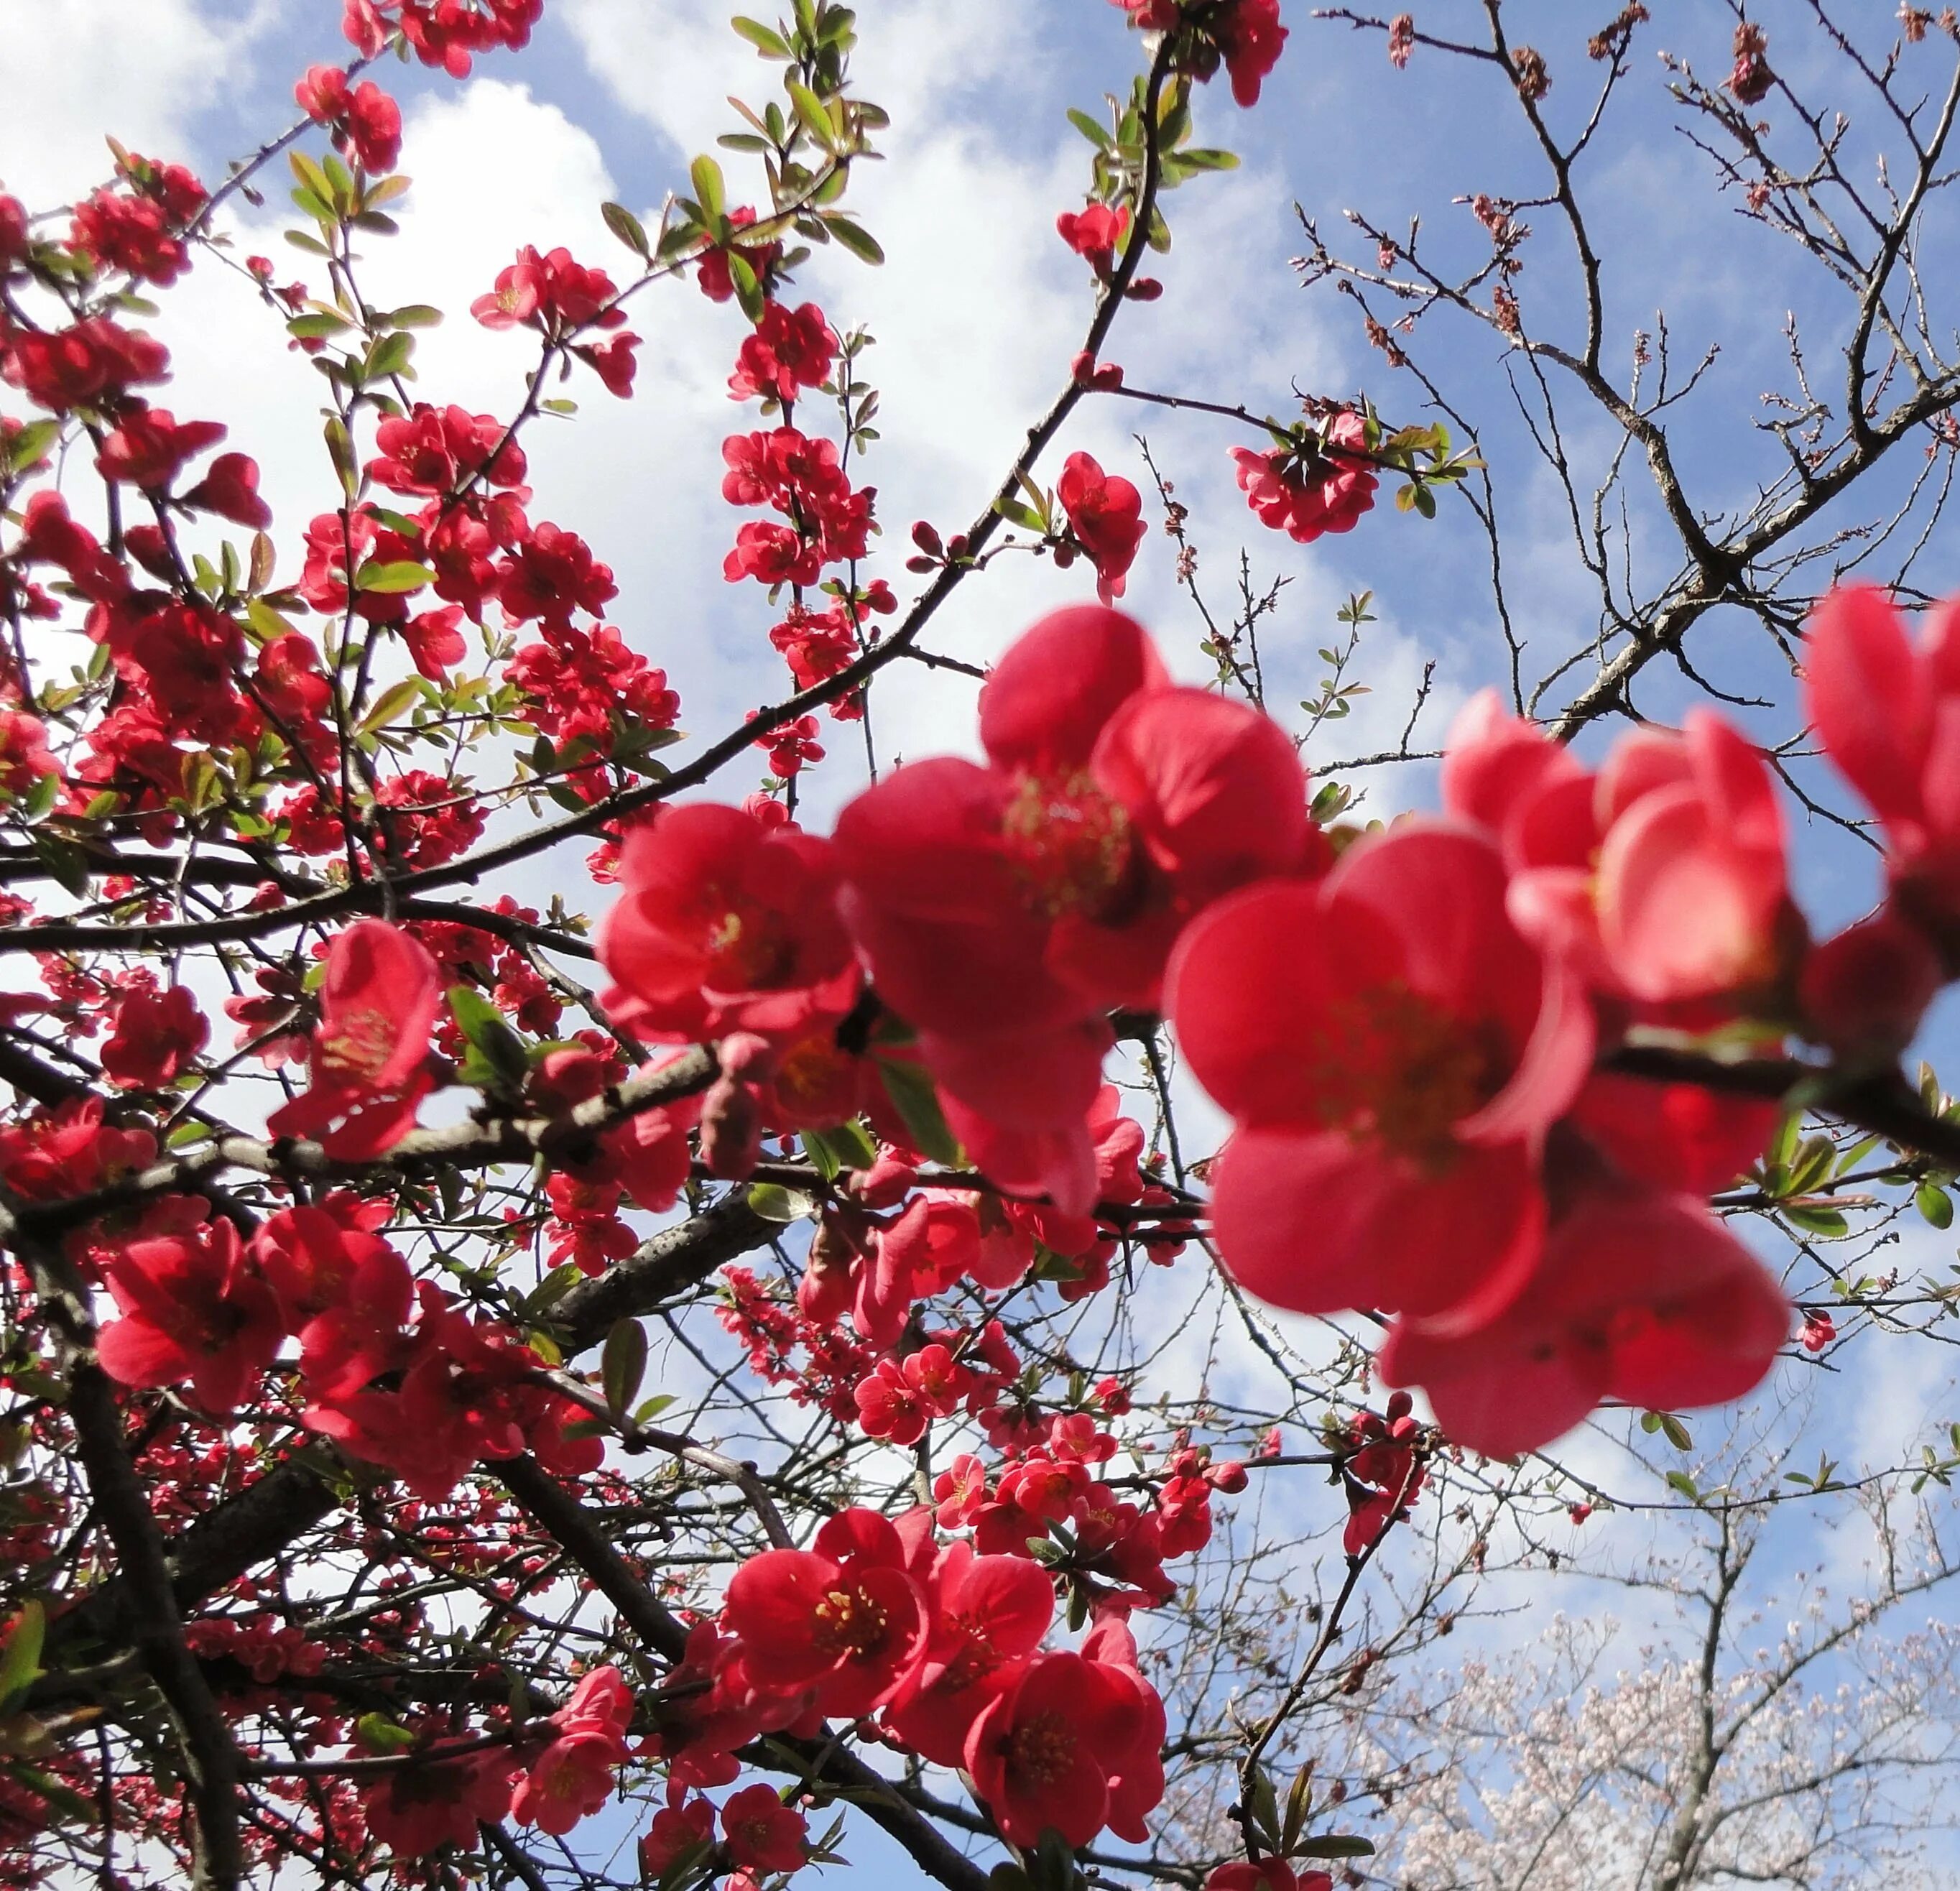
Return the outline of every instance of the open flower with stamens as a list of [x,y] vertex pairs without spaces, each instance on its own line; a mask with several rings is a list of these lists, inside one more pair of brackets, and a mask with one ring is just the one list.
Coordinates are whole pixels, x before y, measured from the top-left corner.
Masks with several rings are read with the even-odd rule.
[[1181,938],[1166,980],[1168,1008],[1192,1071],[1237,1125],[1212,1174],[1214,1228],[1222,1256],[1236,1277],[1264,1300],[1306,1313],[1374,1306],[1469,1326],[1491,1318],[1516,1295],[1538,1259],[1545,1216],[1538,1162],[1545,1135],[1585,1081],[1594,1043],[1590,1008],[1577,980],[1522,938],[1505,914],[1506,875],[1496,845],[1478,831],[1438,821],[1412,821],[1355,845],[1319,886],[1283,881],[1246,889],[1212,907]]
[[1156,1004],[1166,959],[1180,928],[1208,902],[1253,880],[1319,865],[1325,845],[1307,817],[1303,773],[1290,742],[1278,725],[1248,705],[1169,683],[1150,640],[1133,619],[1099,606],[1055,612],[1023,635],[996,666],[980,698],[984,765],[945,756],[909,764],[858,797],[839,815],[835,837],[845,880],[842,910],[882,998],[919,1030],[921,1055],[950,1102],[1003,1130],[1057,1139],[995,1179],[1014,1188],[1045,1188],[1077,1212],[1088,1206],[1093,1170],[1081,1120],[1097,1094],[1109,1007]]
[[934,1574],[933,1630],[926,1657],[908,1689],[889,1711],[889,1723],[906,1746],[937,1765],[962,1765],[967,1733],[983,1709],[1017,1682],[1028,1660],[1037,1650],[1053,1616],[1055,1598],[1052,1581],[1041,1566],[1017,1555],[976,1555],[968,1544],[955,1542],[943,1552]]
[[703,804],[671,808],[627,835],[618,869],[623,896],[606,919],[598,941],[600,957],[614,982],[602,998],[612,1020],[648,1041],[703,1041],[743,1030],[788,1046],[849,1011],[859,981],[849,942],[834,909],[838,874],[829,843],[790,825],[767,826],[747,809]]
[[1017,1686],[995,1697],[975,1721],[966,1737],[966,1768],[1001,1834],[1013,1844],[1032,1847],[1051,1828],[1072,1847],[1086,1845],[1109,1821],[1112,1781],[1132,1757],[1138,1707],[1134,1690],[1107,1665],[1067,1652],[1041,1655],[1026,1666]]
[[444,987],[437,963],[418,940],[386,921],[366,918],[336,935],[328,950],[320,998],[320,1020],[309,1051],[309,1088],[267,1119],[275,1135],[310,1136],[336,1159],[363,1160],[382,1154],[412,1128],[419,1102],[433,1086],[425,1062]]
[[852,1509],[833,1517],[818,1532],[812,1549],[774,1549],[751,1558],[730,1580],[724,1624],[740,1641],[742,1665],[755,1691],[778,1695],[811,1688],[822,1714],[856,1717],[891,1700],[909,1678],[924,1650],[929,1622],[924,1595],[908,1568],[904,1543],[894,1526],[877,1512]]

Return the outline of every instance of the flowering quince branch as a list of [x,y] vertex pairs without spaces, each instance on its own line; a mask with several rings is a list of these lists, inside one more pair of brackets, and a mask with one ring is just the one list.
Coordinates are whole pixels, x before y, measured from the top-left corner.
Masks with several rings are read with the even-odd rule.
[[[457,75],[522,47],[543,0],[344,0],[353,56],[294,88],[303,123],[212,192],[184,167],[113,147],[112,181],[51,220],[0,196],[0,942],[30,988],[0,992],[0,1885],[73,1877],[218,1887],[310,1873],[324,1883],[610,1883],[629,1814],[641,1880],[736,1891],[834,1862],[836,1805],[884,1829],[927,1877],[963,1891],[1070,1891],[1142,1877],[1235,1891],[1332,1891],[1314,1860],[1357,1860],[1372,1842],[1325,1826],[1340,1794],[1301,1767],[1283,1809],[1268,1760],[1325,1733],[1315,1679],[1398,1526],[1433,1535],[1430,1572],[1392,1627],[1323,1690],[1348,1699],[1446,1632],[1500,1526],[1532,1542],[1604,1494],[1533,1454],[1603,1407],[1685,1451],[1683,1409],[1737,1397],[1843,1345],[1847,1327],[1948,1304],[1896,1281],[1834,1282],[1794,1313],[1783,1281],[1735,1237],[1745,1207],[1818,1237],[1908,1185],[1936,1226],[1960,1156],[1952,1105],[1898,1074],[1933,998],[1960,970],[1952,714],[1955,606],[1917,634],[1869,587],[1831,592],[1800,627],[1809,721],[1882,836],[1877,909],[1814,940],[1792,893],[1772,764],[1702,710],[1582,762],[1545,727],[1476,698],[1442,753],[1441,811],[1363,828],[1340,784],[1311,785],[1301,756],[1356,692],[1367,593],[1303,724],[1268,715],[1258,646],[1284,578],[1209,618],[1208,689],[1115,607],[1148,533],[1121,472],[1066,452],[1051,486],[1042,459],[1092,395],[1255,428],[1231,460],[1262,525],[1305,544],[1357,530],[1381,477],[1427,517],[1435,489],[1490,470],[1437,426],[1392,428],[1364,401],[1303,397],[1298,421],[1157,393],[1104,358],[1179,186],[1230,169],[1195,137],[1199,88],[1254,105],[1288,37],[1278,0],[1120,0],[1144,66],[1105,122],[1073,112],[1090,187],[1056,221],[1094,302],[1078,354],[963,534],[912,527],[908,604],[877,573],[871,341],[794,288],[813,245],[883,252],[841,203],[885,116],[851,89],[856,22],[829,0],[734,28],[770,72],[720,148],[756,162],[756,202],[698,156],[651,232],[623,205],[606,226],[635,260],[624,282],[561,247],[526,247],[473,300],[480,326],[527,332],[513,410],[482,415],[424,396],[418,333],[441,312],[365,292],[366,247],[409,189],[387,50]],[[639,338],[624,330],[689,282],[727,313],[729,595],[766,604],[793,688],[670,768],[679,695],[618,628],[614,571],[537,505],[527,446],[587,371],[632,397]],[[180,396],[155,404],[170,358],[133,326],[188,269],[221,264],[326,388],[325,502],[284,563],[257,463]],[[1342,1579],[1293,1637],[1297,1603],[1249,1612],[1217,1506],[1325,1470],[1341,1501],[1306,1517],[1339,1528]],[[921,647],[959,585],[1029,549],[1094,568],[990,667]],[[870,698],[898,659],[981,682],[972,755],[879,771]],[[232,254],[217,212],[285,151],[310,281]],[[1498,24],[1480,62],[1500,66],[1596,276],[1548,68]],[[485,883],[575,836],[607,909],[432,896]],[[1236,1319],[1265,1389],[1227,1395],[1237,1370],[1151,1383],[1178,1334]],[[1506,333],[1600,379],[1597,333],[1577,352],[1526,338],[1514,295],[1519,208],[1479,199]],[[813,826],[820,712],[862,724],[870,782]],[[1373,1359],[1344,1325],[1309,1360],[1259,1309],[1379,1331]],[[1655,406],[1613,392],[1609,411],[1670,478]],[[1195,1081],[1230,1121],[1202,1156],[1176,1120]],[[1195,601],[1190,517],[1144,450]],[[1750,40],[1728,89],[1739,103],[1782,84]],[[1710,587],[1744,575],[1707,530],[1691,548]],[[1191,1809],[1230,1766],[1239,1805],[1206,1828]],[[695,798],[760,749],[760,791]],[[1614,76],[1637,21],[1628,8],[1599,55]],[[1679,1469],[1681,1508],[1727,1501]]]

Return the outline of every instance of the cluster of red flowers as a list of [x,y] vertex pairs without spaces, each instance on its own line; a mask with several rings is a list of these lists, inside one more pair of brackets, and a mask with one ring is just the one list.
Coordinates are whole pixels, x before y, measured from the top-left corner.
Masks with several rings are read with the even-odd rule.
[[521,49],[542,12],[544,0],[342,0],[342,31],[348,41],[365,57],[381,53],[398,33],[424,64],[444,68],[453,78],[469,76],[474,55],[501,48]]
[[621,330],[626,318],[619,303],[620,293],[605,271],[578,264],[563,247],[543,253],[527,245],[496,278],[493,290],[472,303],[472,314],[482,325],[496,330],[524,326],[543,336],[548,346],[562,349],[593,367],[610,393],[623,399],[631,393],[640,338],[631,333],[617,333],[607,342],[580,339],[597,331]]
[[[1024,1555],[979,1554],[966,1543],[936,1547],[931,1511],[915,1510],[894,1522],[868,1509],[848,1509],[827,1521],[809,1549],[772,1549],[752,1558],[733,1576],[719,1622],[695,1629],[654,1743],[681,1787],[712,1786],[736,1777],[733,1749],[768,1730],[814,1733],[827,1717],[880,1718],[898,1742],[938,1764],[964,1767],[1004,1836],[1031,1845],[1050,1828],[1078,1846],[1106,1826],[1127,1839],[1144,1838],[1143,1816],[1162,1795],[1163,1706],[1138,1669],[1136,1647],[1118,1607],[1099,1610],[1079,1651],[1043,1651],[1055,1603],[1052,1579]],[[700,1819],[681,1817],[649,1835],[661,1854],[703,1830]]]
[[370,1831],[399,1858],[420,1858],[450,1845],[466,1850],[476,1844],[480,1822],[511,1819],[558,1837],[603,1806],[612,1791],[615,1770],[629,1756],[626,1738],[635,1708],[633,1693],[616,1668],[607,1664],[583,1676],[564,1705],[543,1724],[549,1731],[527,1730],[514,1742],[449,1737],[431,1740],[412,1765],[391,1770],[361,1792],[361,1810]]
[[1134,26],[1147,30],[1190,33],[1183,67],[1200,79],[1208,79],[1223,62],[1236,103],[1248,109],[1258,102],[1263,81],[1278,65],[1288,31],[1281,23],[1280,0],[1111,0],[1128,14]]
[[1372,508],[1378,478],[1367,457],[1367,423],[1360,414],[1345,409],[1328,421],[1308,454],[1281,447],[1261,452],[1242,447],[1231,450],[1240,485],[1261,523],[1304,544],[1326,534],[1346,533]]
[[315,123],[329,127],[342,152],[370,174],[379,175],[392,170],[400,155],[402,116],[396,102],[371,80],[350,88],[343,68],[317,64],[310,68],[295,88],[295,100]]
[[[643,1035],[723,1039],[751,1161],[759,1132],[889,1112],[873,1079],[915,1058],[934,1081],[950,1129],[998,1186],[1046,1206],[923,1192],[881,1221],[915,1180],[902,1126],[867,1197],[826,1205],[800,1296],[807,1322],[849,1316],[874,1347],[891,1346],[911,1304],[963,1278],[1005,1287],[1038,1251],[1094,1259],[1112,1233],[1093,1213],[1136,1198],[1135,1144],[1115,1164],[1098,1142],[1134,1134],[1098,1097],[1112,1008],[1164,1008],[1195,1074],[1236,1121],[1212,1177],[1214,1227],[1234,1274],[1274,1303],[1323,1314],[1360,1305],[1395,1314],[1381,1362],[1390,1383],[1421,1383],[1456,1440],[1499,1454],[1545,1443],[1607,1397],[1662,1409],[1727,1399],[1757,1382],[1790,1331],[1780,1290],[1701,1202],[1761,1151],[1774,1115],[1768,1104],[1615,1075],[1599,1063],[1632,1033],[1752,1030],[1771,1045],[1792,1027],[1841,1050],[1896,1052],[1956,954],[1960,895],[1933,791],[1948,619],[1913,653],[1881,599],[1851,592],[1820,614],[1812,684],[1819,730],[1893,831],[1894,899],[1885,915],[1811,950],[1789,896],[1780,817],[1768,765],[1712,715],[1624,737],[1598,772],[1484,697],[1459,719],[1443,769],[1445,813],[1334,846],[1307,819],[1300,764],[1278,727],[1244,706],[1169,683],[1138,627],[1111,610],[1077,608],[1037,625],[996,667],[980,703],[985,762],[912,762],[848,804],[829,843],[734,809],[676,810],[628,840],[623,902],[603,938],[615,1017]],[[931,1342],[863,1371],[849,1391],[866,1428],[896,1439],[992,1395],[956,1349]],[[845,1051],[835,1028],[858,1005],[861,965],[889,1019],[877,1046]],[[767,1090],[794,1064],[807,1114]]]
[[814,584],[826,565],[859,559],[867,556],[876,489],[851,489],[833,444],[783,425],[770,432],[731,436],[722,446],[727,470],[721,485],[724,499],[737,506],[768,505],[785,517],[788,524],[745,524],[724,563],[724,576],[731,583],[752,577],[768,586]]
[[1167,979],[1168,1008],[1192,1068],[1238,1125],[1213,1175],[1214,1230],[1233,1272],[1267,1299],[1306,1311],[1363,1306],[1397,1313],[1380,1364],[1391,1383],[1421,1383],[1452,1438],[1494,1453],[1516,1453],[1555,1437],[1607,1396],[1663,1409],[1732,1398],[1758,1381],[1788,1333],[1789,1309],[1775,1283],[1697,1199],[1732,1177],[1762,1147],[1774,1118],[1764,1105],[1595,1073],[1596,1059],[1639,1024],[1702,1030],[1751,1018],[1776,980],[1792,934],[1780,820],[1768,766],[1713,717],[1697,716],[1682,735],[1648,728],[1624,740],[1599,775],[1485,696],[1459,718],[1443,768],[1444,820],[1412,820],[1354,843],[1319,883],[1260,887],[1216,908],[1184,938]]
[[917,1055],[935,1080],[952,1131],[998,1184],[1080,1215],[1096,1201],[1096,1160],[1087,1116],[1099,1094],[1112,1007],[1153,1008],[1172,943],[1195,912],[1233,887],[1271,874],[1297,872],[1325,858],[1325,843],[1306,818],[1302,772],[1290,742],[1277,725],[1247,706],[1170,683],[1145,633],[1117,612],[1089,606],[1059,612],[1034,628],[997,665],[981,696],[982,765],[946,757],[912,763],[858,797],[841,813],[835,830],[845,922],[883,1001],[916,1030]]

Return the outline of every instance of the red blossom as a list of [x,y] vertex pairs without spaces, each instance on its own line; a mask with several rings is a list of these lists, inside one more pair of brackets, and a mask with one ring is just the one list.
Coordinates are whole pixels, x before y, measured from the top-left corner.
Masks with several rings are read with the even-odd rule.
[[1537,1270],[1511,1313],[1478,1330],[1453,1334],[1418,1320],[1397,1322],[1380,1353],[1379,1369],[1388,1383],[1422,1386],[1443,1428],[1455,1443],[1498,1457],[1535,1449],[1576,1425],[1604,1398],[1666,1412],[1738,1399],[1761,1380],[1790,1333],[1790,1308],[1776,1281],[1698,1200],[1642,1185],[1589,1178],[1555,1224]]
[[[1093,1199],[1093,1162],[1083,1120],[1098,1090],[1109,1006],[1154,1004],[1166,957],[1180,929],[1212,899],[1262,874],[1301,871],[1319,858],[1297,759],[1284,734],[1258,712],[1216,696],[1169,686],[1150,641],[1130,619],[1096,606],[1055,613],[1024,636],[998,664],[981,698],[985,767],[946,757],[908,764],[845,807],[836,825],[846,918],[883,997],[921,1031],[920,1052],[940,1084],[955,1130],[1002,1186],[1044,1193],[1078,1213]],[[982,1151],[987,1122],[1028,1140]]]
[[167,489],[186,463],[225,436],[228,429],[218,422],[193,421],[178,423],[169,410],[151,407],[128,414],[106,439],[94,463],[104,479],[152,490]]
[[0,379],[20,388],[36,403],[57,412],[95,404],[103,397],[120,395],[132,387],[166,379],[168,357],[163,346],[142,332],[126,329],[105,316],[93,316],[66,329],[45,333],[0,330]]
[[739,351],[736,371],[729,384],[731,396],[738,400],[759,398],[788,406],[803,388],[819,387],[829,375],[838,340],[816,304],[807,302],[792,311],[780,303],[771,302]]
[[199,484],[180,495],[183,505],[219,516],[256,530],[262,530],[272,524],[272,511],[258,492],[259,470],[255,460],[241,452],[218,455]]
[[1141,517],[1141,497],[1133,482],[1106,473],[1098,462],[1085,452],[1069,455],[1057,484],[1056,495],[1067,517],[1069,530],[1096,569],[1098,598],[1106,606],[1124,595],[1127,573],[1147,531]]
[[490,415],[473,415],[455,404],[441,409],[419,403],[406,414],[386,416],[376,428],[377,456],[367,463],[369,476],[393,492],[441,496],[458,490],[474,477],[488,486],[514,489],[520,503],[527,498],[526,457],[504,424]]
[[772,1549],[753,1557],[736,1571],[730,1583],[723,1622],[740,1644],[742,1664],[752,1685],[768,1692],[813,1688],[823,1714],[848,1717],[867,1713],[893,1698],[909,1679],[925,1651],[929,1624],[924,1594],[908,1568],[904,1544],[890,1522],[875,1512],[852,1508],[825,1523],[811,1550]]
[[1056,231],[1071,249],[1088,261],[1099,277],[1106,279],[1113,269],[1116,253],[1122,247],[1131,221],[1128,207],[1093,203],[1079,212],[1064,212],[1057,216]]
[[485,326],[499,329],[522,324],[536,328],[552,339],[561,339],[591,326],[609,329],[622,325],[625,312],[612,305],[619,291],[604,271],[578,264],[563,247],[543,253],[527,245],[519,251],[516,261],[498,273],[493,291],[472,303],[472,314]]
[[603,998],[612,1020],[645,1039],[693,1042],[741,1030],[787,1044],[822,1018],[841,1019],[855,997],[858,974],[835,907],[838,871],[831,845],[792,827],[766,826],[744,810],[697,804],[671,809],[628,834],[619,868],[622,893],[599,934],[600,953],[613,983]]
[[1378,479],[1370,463],[1357,456],[1366,447],[1366,423],[1360,414],[1346,410],[1335,416],[1324,428],[1324,439],[1334,450],[1318,450],[1308,461],[1282,448],[1264,452],[1237,447],[1230,451],[1249,503],[1262,523],[1304,544],[1326,534],[1348,532],[1372,507]]
[[1031,1846],[1051,1827],[1074,1847],[1084,1845],[1111,1820],[1113,1784],[1126,1765],[1135,1764],[1139,1733],[1147,1735],[1149,1722],[1139,1723],[1136,1694],[1110,1666],[1069,1652],[1042,1655],[1029,1664],[1015,1686],[997,1696],[978,1716],[967,1737],[964,1764],[998,1829],[1012,1844]]
[[738,1867],[767,1872],[794,1873],[802,1867],[807,1858],[807,1822],[803,1815],[784,1803],[775,1788],[759,1783],[732,1794],[722,1807],[721,1818],[728,1858]]
[[413,937],[383,920],[362,918],[336,934],[327,952],[326,977],[320,992],[320,1019],[309,1053],[309,1089],[273,1113],[268,1124],[275,1134],[314,1137],[335,1157],[358,1160],[381,1154],[412,1129],[420,1101],[432,1085],[424,1062],[444,989],[434,961]]
[[1222,1255],[1236,1275],[1262,1297],[1303,1311],[1328,1312],[1362,1303],[1468,1324],[1491,1317],[1517,1297],[1538,1260],[1545,1213],[1536,1152],[1586,1078],[1594,1045],[1592,1017],[1575,979],[1521,938],[1505,914],[1506,874],[1496,845],[1469,829],[1413,820],[1355,845],[1319,887],[1277,883],[1247,889],[1204,913],[1181,939],[1166,981],[1167,1005],[1194,1074],[1236,1119],[1236,1133],[1213,1170],[1214,1224]]
[[102,1047],[101,1061],[104,1073],[119,1088],[156,1089],[170,1084],[207,1043],[210,1028],[192,993],[186,987],[173,985],[161,992],[141,988],[129,990],[116,1008],[114,1031]]
[[189,1383],[199,1403],[212,1413],[226,1414],[235,1409],[276,1354],[285,1331],[272,1291],[251,1266],[235,1226],[222,1219],[196,1224],[183,1232],[131,1241],[115,1253],[104,1269],[106,1281],[122,1316],[103,1325],[97,1339],[102,1370],[120,1383],[135,1386],[164,1386]]

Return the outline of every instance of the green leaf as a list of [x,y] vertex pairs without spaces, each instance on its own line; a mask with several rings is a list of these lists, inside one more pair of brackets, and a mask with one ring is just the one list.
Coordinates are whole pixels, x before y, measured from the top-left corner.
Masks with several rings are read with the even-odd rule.
[[11,441],[8,454],[8,470],[18,472],[35,463],[59,435],[61,424],[54,419],[42,419],[29,422],[21,427]]
[[730,250],[727,253],[726,261],[730,282],[743,314],[752,323],[759,324],[765,311],[765,300],[759,278],[751,264],[738,250]]
[[431,305],[411,304],[393,310],[380,319],[382,325],[399,329],[414,329],[439,326],[444,318],[441,310]]
[[492,1001],[469,985],[459,984],[450,988],[447,995],[451,1011],[469,1043],[484,1059],[495,1078],[514,1087],[520,1086],[528,1073],[528,1060],[521,1041]]
[[3,1657],[0,1655],[0,1714],[11,1710],[42,1670],[38,1665],[43,1644],[46,1622],[44,1607],[38,1600],[30,1600],[24,1604],[9,1628]]
[[723,174],[717,161],[710,154],[698,155],[691,164],[689,174],[696,200],[705,213],[711,218],[721,218],[726,215],[726,191]]
[[316,312],[292,317],[287,323],[289,333],[298,339],[324,339],[347,331],[352,325],[341,316],[327,312]]
[[650,256],[650,247],[646,232],[640,220],[622,205],[609,201],[601,205],[601,214],[609,229],[622,243],[644,259]]
[[1952,1225],[1954,1218],[1954,1205],[1946,1190],[1930,1182],[1921,1184],[1914,1194],[1915,1205],[1925,1221],[1936,1229],[1946,1230]]
[[921,1065],[905,1059],[879,1057],[879,1072],[887,1094],[917,1148],[931,1159],[947,1167],[957,1167],[965,1154],[947,1123],[931,1076]]
[[363,1744],[384,1753],[402,1752],[415,1746],[418,1737],[414,1732],[378,1711],[361,1715],[356,1722],[356,1734]]
[[408,368],[415,348],[414,336],[405,332],[391,333],[379,339],[368,352],[363,368],[365,377],[370,380],[383,379],[400,374]]
[[877,1149],[867,1133],[856,1121],[850,1121],[827,1130],[802,1132],[803,1145],[820,1166],[827,1157],[832,1175],[844,1170],[870,1169],[877,1160]]
[[800,1191],[794,1191],[773,1183],[757,1183],[750,1186],[748,1199],[750,1208],[763,1220],[786,1226],[815,1214],[817,1205],[815,1199]]
[[1841,1237],[1847,1232],[1848,1224],[1844,1215],[1838,1210],[1808,1205],[1783,1205],[1780,1211],[1793,1225],[1807,1233],[1825,1237]]
[[822,103],[810,87],[786,75],[784,84],[797,116],[808,133],[822,150],[829,150],[834,129]]
[[23,816],[30,824],[42,821],[52,809],[63,784],[59,771],[38,777],[19,804]]
[[730,21],[734,33],[752,45],[765,57],[786,60],[794,57],[792,47],[777,31],[759,21],[739,15]]
[[1227,150],[1211,148],[1186,148],[1179,151],[1177,156],[1181,164],[1188,170],[1203,171],[1223,171],[1237,168],[1240,161],[1236,154]]
[[1099,150],[1106,152],[1111,149],[1113,142],[1108,130],[1088,114],[1076,108],[1070,108],[1066,114],[1068,123]]
[[410,705],[423,699],[426,686],[418,675],[400,680],[381,693],[359,724],[359,732],[367,734],[386,727],[397,719]]
[[30,841],[35,853],[58,883],[75,898],[86,896],[89,878],[88,861],[80,848],[72,842],[40,828],[30,831]]
[[1360,1858],[1373,1856],[1376,1848],[1370,1842],[1357,1835],[1330,1834],[1303,1839],[1295,1848],[1297,1856],[1325,1858]]
[[368,593],[396,594],[415,591],[431,582],[436,574],[428,565],[413,561],[371,561],[359,568],[355,573],[355,589]]
[[854,221],[841,215],[832,214],[824,219],[832,236],[847,250],[867,263],[874,266],[883,264],[886,256],[878,242]]
[[1828,1135],[1820,1134],[1806,1138],[1799,1147],[1789,1166],[1788,1179],[1782,1192],[1795,1195],[1806,1195],[1828,1176],[1835,1157],[1835,1146]]
[[616,1322],[608,1333],[602,1349],[601,1382],[608,1409],[616,1420],[622,1416],[638,1393],[648,1363],[648,1346],[644,1329],[638,1320],[628,1316]]

